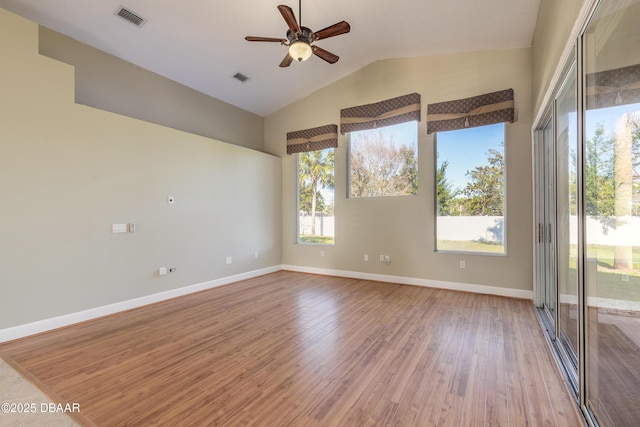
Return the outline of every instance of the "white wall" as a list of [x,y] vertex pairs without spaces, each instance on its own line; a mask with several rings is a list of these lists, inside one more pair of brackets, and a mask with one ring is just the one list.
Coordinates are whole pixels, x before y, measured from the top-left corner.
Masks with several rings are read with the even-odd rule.
[[[0,8],[0,218],[0,330],[24,324],[274,266],[281,265],[281,159],[271,155],[84,106],[74,103],[74,68],[38,54],[38,26]],[[112,234],[112,223],[137,223],[136,233]],[[159,278],[156,270],[162,266],[178,268],[176,272]],[[176,205],[167,205],[168,195],[175,196]],[[233,256],[233,264],[225,265],[225,256]]]
[[[46,28],[39,27],[39,53],[75,66],[75,99],[77,103],[86,105],[136,118],[218,140],[263,151],[264,121],[262,117],[216,99],[183,85]],[[240,84],[230,78],[229,84]]]

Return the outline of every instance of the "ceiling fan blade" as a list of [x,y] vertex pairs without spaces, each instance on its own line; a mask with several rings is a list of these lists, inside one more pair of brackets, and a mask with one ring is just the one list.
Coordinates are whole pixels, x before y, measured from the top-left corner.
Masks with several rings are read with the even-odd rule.
[[279,38],[263,37],[247,36],[246,35],[245,40],[253,42],[276,42],[285,43],[288,41],[285,39]]
[[282,61],[279,65],[282,68],[290,66],[293,61],[293,58],[287,53],[283,60]]
[[316,32],[315,33],[315,39],[320,40],[339,35],[347,33],[350,31],[350,27],[349,23],[345,21],[342,21],[335,24]]
[[301,30],[299,25],[295,17],[293,10],[289,6],[285,5],[279,5],[277,7],[284,19],[292,33],[299,35],[301,34]]
[[313,53],[320,58],[331,64],[335,63],[339,60],[339,56],[336,55],[332,53],[317,46],[312,46]]

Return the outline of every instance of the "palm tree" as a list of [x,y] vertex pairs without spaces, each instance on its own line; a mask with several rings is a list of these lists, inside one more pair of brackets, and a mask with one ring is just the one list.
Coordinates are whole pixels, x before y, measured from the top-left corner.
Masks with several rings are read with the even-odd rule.
[[299,176],[300,184],[299,188],[302,189],[307,185],[311,185],[311,234],[315,236],[315,223],[316,207],[318,187],[325,188],[332,188],[334,184],[334,150],[331,149],[299,153]]
[[[615,145],[614,167],[615,197],[614,211],[617,225],[623,225],[632,214],[633,176],[633,160],[632,141],[633,137],[632,128],[632,119],[625,113],[618,120],[614,137]],[[615,245],[614,268],[618,269],[633,270],[633,263],[632,246],[628,245]]]

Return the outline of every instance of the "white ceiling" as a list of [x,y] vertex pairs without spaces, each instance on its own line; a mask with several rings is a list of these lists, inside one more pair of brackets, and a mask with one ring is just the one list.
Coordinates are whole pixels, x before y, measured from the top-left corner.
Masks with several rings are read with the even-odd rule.
[[[288,68],[278,67],[288,49],[277,43],[251,43],[244,40],[245,35],[285,38],[287,27],[276,6],[287,3],[298,17],[298,2],[294,0],[195,0],[181,1],[147,0],[0,0],[0,6],[66,35],[209,95],[262,116],[266,116],[377,60],[454,52],[529,47],[531,43],[540,0],[407,0],[385,1],[361,0],[302,0],[302,24],[316,31],[343,20],[351,24],[351,33],[315,42],[321,47],[341,57],[333,66],[314,56],[306,62],[293,64]],[[139,28],[114,15],[123,6],[145,18],[147,22]],[[231,77],[239,71],[251,79],[243,84]]]

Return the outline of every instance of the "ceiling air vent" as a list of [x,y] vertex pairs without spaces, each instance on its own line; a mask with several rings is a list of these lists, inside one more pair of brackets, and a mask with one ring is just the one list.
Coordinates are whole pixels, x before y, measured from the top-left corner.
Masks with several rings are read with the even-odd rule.
[[238,80],[243,83],[247,81],[250,78],[240,73],[237,73],[232,77]]
[[116,15],[135,25],[139,27],[143,25],[147,21],[137,14],[123,7],[121,7],[116,13]]

